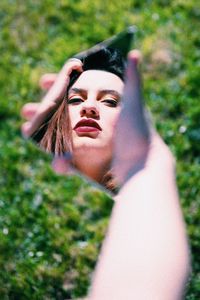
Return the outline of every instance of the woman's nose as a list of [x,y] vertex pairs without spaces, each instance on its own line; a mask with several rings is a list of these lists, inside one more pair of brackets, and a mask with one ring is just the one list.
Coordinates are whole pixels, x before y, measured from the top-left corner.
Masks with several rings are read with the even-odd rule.
[[99,112],[98,108],[94,105],[90,104],[92,105],[88,104],[89,105],[84,104],[84,105],[81,109],[80,115],[82,116],[80,117],[85,117],[83,116],[94,118],[98,118],[99,116]]

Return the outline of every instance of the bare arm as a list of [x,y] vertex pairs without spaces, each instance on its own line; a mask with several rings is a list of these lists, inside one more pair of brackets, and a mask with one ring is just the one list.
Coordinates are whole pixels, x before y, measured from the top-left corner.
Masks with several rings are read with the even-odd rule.
[[[176,187],[173,161],[167,153],[163,153],[164,157],[155,161],[154,166],[143,170],[128,180],[121,190],[116,203],[114,207],[107,237],[104,244],[103,249],[94,279],[91,295],[91,299],[159,299],[163,300],[176,299],[181,299],[183,292],[189,269],[189,260],[187,240]],[[162,141],[156,141],[156,143],[162,143]]]
[[[149,134],[140,103],[140,93],[136,91],[137,85],[131,84],[131,80],[138,80],[136,66],[131,58],[125,92],[126,101],[124,110],[119,120],[118,131],[116,138],[116,156],[114,163],[116,174],[123,184],[114,207],[108,232],[96,270],[90,295],[90,299],[95,300],[147,299],[158,300],[181,299],[189,270],[189,254],[184,222],[182,217],[176,185],[174,160],[168,148],[156,133]],[[131,116],[130,111],[139,118],[137,127]],[[124,137],[123,127],[130,128],[134,129]],[[130,100],[130,94],[134,95],[134,107]],[[128,139],[129,143],[123,143],[123,138]],[[136,148],[140,144],[141,152]],[[122,147],[121,145],[129,145],[126,152],[126,146]],[[129,152],[131,146],[133,150]]]

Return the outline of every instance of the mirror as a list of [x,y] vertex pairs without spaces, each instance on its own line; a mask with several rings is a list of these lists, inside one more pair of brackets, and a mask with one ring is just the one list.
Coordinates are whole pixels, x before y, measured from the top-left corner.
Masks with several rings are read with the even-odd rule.
[[[74,55],[73,57],[78,59],[80,60],[84,60],[87,56],[95,53],[103,48],[109,47],[115,49],[119,50],[123,58],[126,59],[128,53],[132,46],[136,30],[136,26],[131,26],[127,28],[127,29],[120,33],[114,36],[99,43],[87,50]],[[34,132],[30,135],[30,138],[39,145],[41,140],[45,134],[48,124],[54,114],[58,108],[58,104],[54,109],[50,110],[49,109],[42,113],[44,115],[40,116],[40,120],[38,128],[35,128]],[[40,147],[44,149],[46,147]],[[46,152],[51,152],[51,150],[50,150]]]

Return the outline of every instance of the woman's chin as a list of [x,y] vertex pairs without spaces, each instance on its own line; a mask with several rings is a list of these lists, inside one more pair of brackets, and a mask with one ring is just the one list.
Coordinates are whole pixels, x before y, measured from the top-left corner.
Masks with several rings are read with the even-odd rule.
[[102,144],[99,140],[92,137],[85,135],[87,136],[84,136],[74,139],[73,144],[73,149],[76,150],[85,149],[83,150],[88,149],[93,149],[98,148],[102,146]]
[[100,138],[96,138],[96,139],[86,136],[83,137],[75,138],[73,141],[73,153],[79,155],[80,153],[80,155],[84,154],[84,156],[92,155],[99,156],[99,157],[103,155],[103,156],[107,157],[109,151],[109,156],[112,148],[109,142]]

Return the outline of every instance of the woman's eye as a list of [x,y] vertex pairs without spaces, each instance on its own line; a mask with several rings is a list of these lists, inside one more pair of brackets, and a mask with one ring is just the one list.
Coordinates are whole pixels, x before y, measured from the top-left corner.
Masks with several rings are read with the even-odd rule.
[[80,104],[78,103],[83,102],[82,98],[79,98],[78,97],[74,98],[68,99],[67,103],[70,104]]
[[101,102],[106,103],[106,105],[110,106],[111,107],[117,107],[118,103],[118,101],[113,99],[106,99]]

